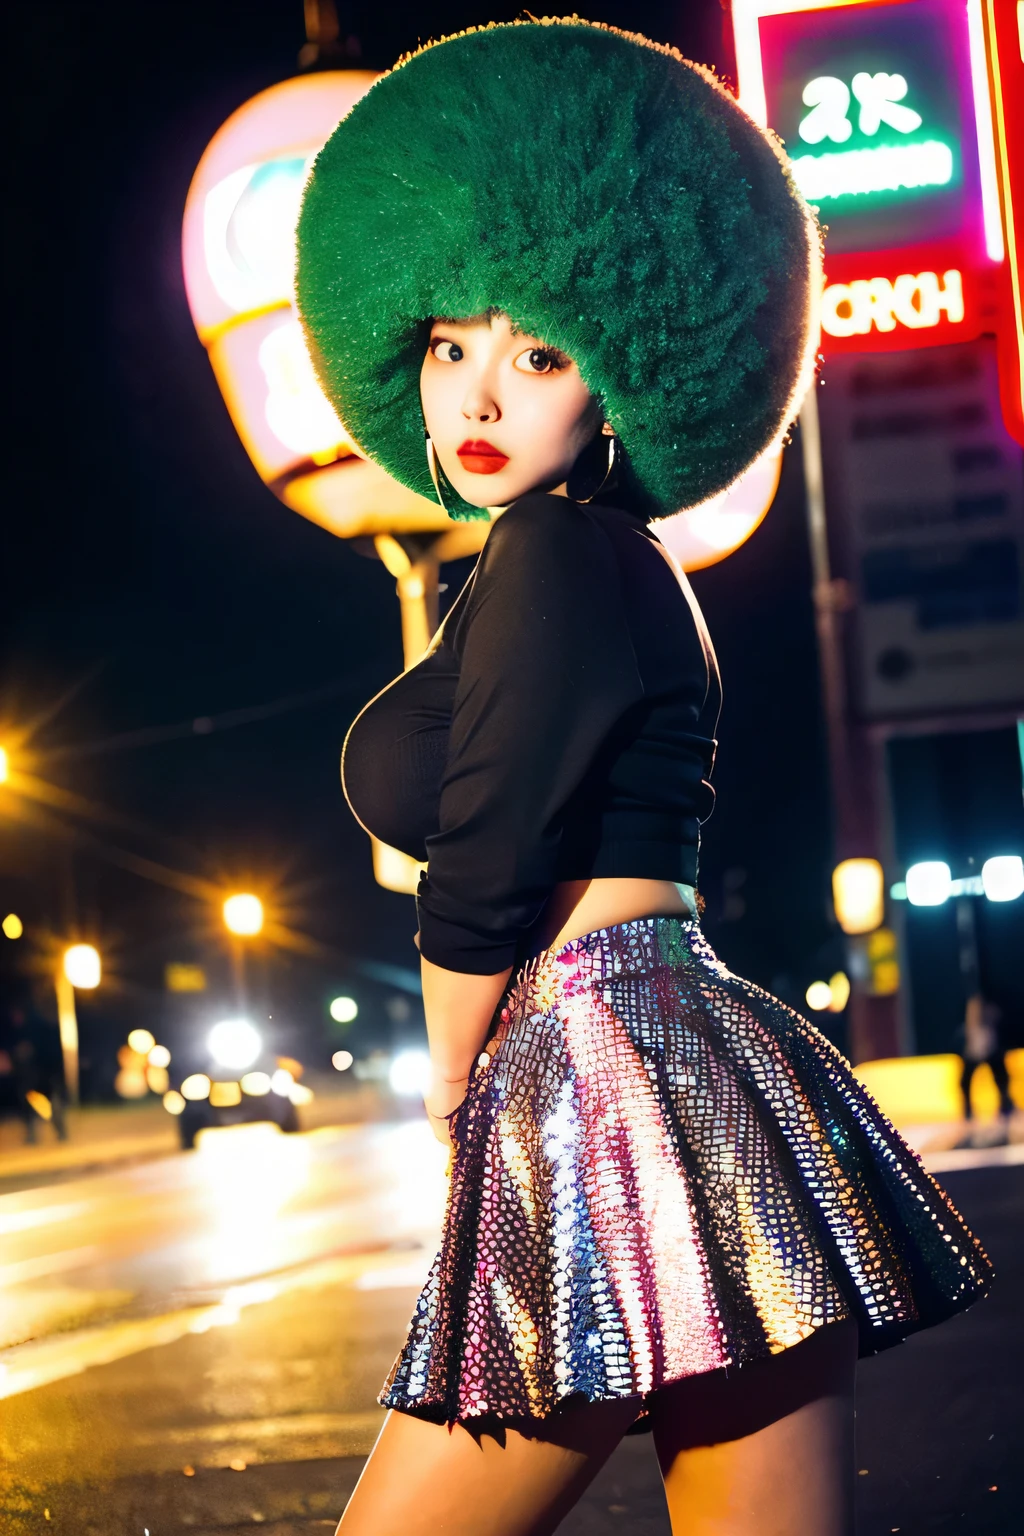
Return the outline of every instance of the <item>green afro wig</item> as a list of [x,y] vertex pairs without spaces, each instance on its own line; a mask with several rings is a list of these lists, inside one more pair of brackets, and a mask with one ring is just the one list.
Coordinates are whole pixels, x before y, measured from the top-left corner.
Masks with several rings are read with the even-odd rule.
[[[381,78],[343,120],[317,158],[306,189],[298,227],[296,298],[319,379],[359,449],[410,489],[435,499],[425,453],[418,378],[433,317],[468,318],[496,310],[573,358],[626,451],[619,498],[653,518],[695,505],[726,488],[787,429],[811,373],[819,254],[818,228],[790,178],[778,144],[754,124],[710,72],[640,37],[572,18],[491,25],[424,47]],[[487,516],[463,502],[455,516]]]

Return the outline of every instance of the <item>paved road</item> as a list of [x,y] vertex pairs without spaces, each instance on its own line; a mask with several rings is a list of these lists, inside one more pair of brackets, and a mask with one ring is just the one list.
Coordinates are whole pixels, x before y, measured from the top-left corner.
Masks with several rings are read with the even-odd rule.
[[[217,1134],[195,1153],[0,1198],[0,1530],[13,1536],[165,1536],[185,1532],[330,1533],[381,1421],[374,1396],[396,1349],[434,1246],[443,1193],[443,1156],[419,1122],[400,1125],[333,1128],[286,1139],[257,1127]],[[1007,1535],[1024,1528],[1021,1404],[1024,1393],[1024,1168],[1012,1165],[942,1175],[996,1260],[1001,1274],[992,1298],[969,1314],[862,1365],[859,1417],[859,1536]],[[563,1529],[564,1536],[668,1536],[657,1473],[645,1439],[625,1443]]]

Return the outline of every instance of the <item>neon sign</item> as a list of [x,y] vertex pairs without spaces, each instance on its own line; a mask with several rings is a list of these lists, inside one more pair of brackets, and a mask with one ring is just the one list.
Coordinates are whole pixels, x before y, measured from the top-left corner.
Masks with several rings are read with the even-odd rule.
[[962,324],[965,313],[961,271],[951,268],[940,275],[930,271],[917,274],[900,274],[894,281],[881,277],[827,285],[822,297],[821,324],[827,335],[840,338],[869,334],[873,327],[883,333],[895,331],[899,325],[914,330],[937,327],[943,314],[951,324]]
[[794,157],[791,162],[794,179],[808,201],[814,203],[849,195],[876,193],[945,185],[952,180],[954,163],[952,152],[948,145],[932,140],[917,143],[848,151],[844,153]]
[[[906,78],[898,74],[859,72],[853,76],[852,91],[859,104],[858,127],[867,136],[877,133],[883,122],[903,134],[913,132],[923,121],[920,113],[901,104],[908,91]],[[812,107],[812,111],[800,122],[798,134],[806,143],[817,144],[827,137],[836,143],[847,142],[854,128],[847,115],[850,102],[850,90],[840,78],[822,75],[809,81],[802,94],[803,103]]]
[[[841,197],[947,185],[954,177],[954,156],[949,144],[930,138],[923,141],[879,145],[817,155],[795,155],[790,158],[794,177],[804,196],[813,203]],[[902,136],[915,132],[925,121],[918,111],[903,104],[909,88],[905,77],[897,73],[860,71],[853,75],[850,87],[840,77],[825,75],[812,78],[803,89],[801,101],[812,109],[799,122],[798,135],[806,144],[817,145],[827,139],[834,144],[846,144],[855,130],[849,114],[852,95],[859,105],[856,124],[861,135],[873,138],[884,125]]]
[[1002,260],[1002,239],[982,8],[998,0],[732,0],[740,100],[753,117],[778,133],[790,158],[794,180],[820,215],[825,232],[822,342],[824,353],[907,349],[974,337],[995,326],[997,302],[992,263]]
[[907,264],[870,264],[887,275],[940,268],[929,246],[961,239],[965,245],[946,266],[972,270],[985,249],[981,169],[966,0],[897,0],[886,4],[793,0],[733,0],[741,101],[780,135],[790,157],[795,180],[827,226],[825,263],[841,255],[922,248]]

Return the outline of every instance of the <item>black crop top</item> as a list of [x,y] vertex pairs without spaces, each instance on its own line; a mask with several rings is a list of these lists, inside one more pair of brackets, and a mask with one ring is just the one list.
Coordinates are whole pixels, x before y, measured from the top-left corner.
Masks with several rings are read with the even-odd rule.
[[439,966],[461,973],[496,974],[524,958],[526,938],[557,881],[618,876],[696,883],[699,827],[713,807],[710,777],[721,694],[714,653],[688,582],[644,523],[626,511],[533,493],[514,504],[495,522],[476,567],[424,658],[369,702],[350,728],[343,751],[342,778],[349,804],[362,825],[381,840],[428,864],[417,894],[421,953]]

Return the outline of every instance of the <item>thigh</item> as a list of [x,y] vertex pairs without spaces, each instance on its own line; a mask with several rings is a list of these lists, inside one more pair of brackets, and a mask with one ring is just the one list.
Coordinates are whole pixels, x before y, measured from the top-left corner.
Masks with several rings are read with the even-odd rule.
[[676,1384],[653,1395],[651,1418],[675,1536],[853,1536],[853,1414],[857,1332],[855,1324],[846,1321],[820,1329],[803,1342],[769,1359]]
[[606,1460],[639,1410],[639,1399],[624,1402],[580,1405],[519,1429],[490,1424],[487,1429],[439,1426],[399,1411],[391,1411],[339,1525],[337,1536],[435,1536],[544,1536],[554,1530]]

